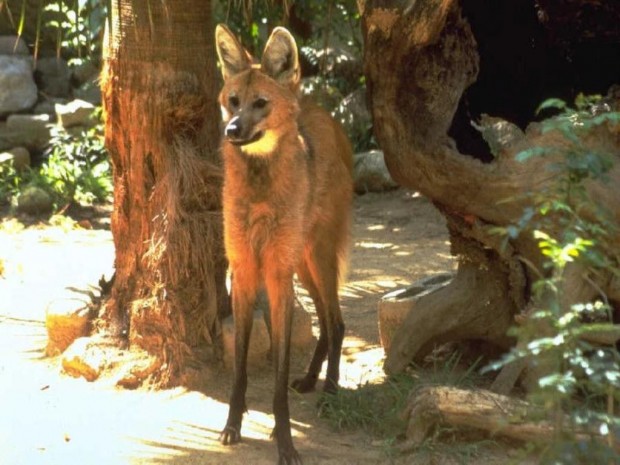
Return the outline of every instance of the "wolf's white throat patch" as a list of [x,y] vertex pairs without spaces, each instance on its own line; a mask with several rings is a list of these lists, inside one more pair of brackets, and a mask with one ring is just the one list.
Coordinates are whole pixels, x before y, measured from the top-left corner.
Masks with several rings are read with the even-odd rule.
[[278,143],[278,136],[275,131],[271,130],[266,130],[263,136],[257,141],[241,146],[241,150],[247,155],[254,156],[268,156],[276,150]]

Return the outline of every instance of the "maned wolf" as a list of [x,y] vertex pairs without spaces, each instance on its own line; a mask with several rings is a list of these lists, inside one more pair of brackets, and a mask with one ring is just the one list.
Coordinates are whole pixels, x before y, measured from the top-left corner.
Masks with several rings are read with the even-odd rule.
[[320,336],[306,375],[291,385],[296,391],[313,391],[325,357],[328,361],[324,390],[330,392],[337,390],[340,358],[344,329],[338,298],[338,274],[343,274],[350,227],[350,206],[352,198],[352,157],[351,148],[343,129],[323,110],[306,99],[299,99],[300,69],[296,42],[285,28],[275,28],[266,45],[260,65],[253,65],[251,57],[226,26],[218,25],[216,29],[216,46],[225,83],[219,97],[225,129],[221,148],[224,160],[224,180],[223,201],[225,244],[232,274],[232,301],[235,330],[234,378],[227,423],[219,438],[224,445],[239,442],[247,382],[247,352],[257,291],[265,288],[269,299],[273,357],[276,379],[273,406],[275,421],[274,435],[277,441],[280,464],[301,464],[300,458],[292,443],[288,403],[289,352],[294,299],[293,276],[295,272],[314,301],[320,324]]

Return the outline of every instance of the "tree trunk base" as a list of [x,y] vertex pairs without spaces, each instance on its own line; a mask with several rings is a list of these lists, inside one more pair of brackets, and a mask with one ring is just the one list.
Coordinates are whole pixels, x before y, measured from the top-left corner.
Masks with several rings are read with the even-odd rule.
[[457,230],[455,220],[450,219],[453,253],[459,255],[460,261],[457,273],[450,283],[439,288],[435,291],[420,297],[394,335],[384,365],[385,373],[394,374],[401,372],[413,361],[421,361],[435,346],[448,342],[468,340],[483,340],[506,350],[514,341],[506,335],[508,330],[514,323],[514,317],[521,302],[515,302],[514,294],[521,294],[522,279],[515,279],[516,274],[511,259],[502,256],[479,241],[462,234],[467,228],[463,225]]

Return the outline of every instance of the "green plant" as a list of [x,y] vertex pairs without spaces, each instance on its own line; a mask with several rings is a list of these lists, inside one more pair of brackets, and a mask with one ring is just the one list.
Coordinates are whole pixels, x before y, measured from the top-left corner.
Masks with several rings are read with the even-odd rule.
[[319,411],[319,416],[326,419],[332,428],[339,430],[361,430],[387,440],[402,432],[405,426],[400,414],[404,407],[409,393],[415,384],[415,379],[407,374],[386,380],[383,384],[366,384],[358,386],[356,390],[342,389],[333,394],[324,394]]
[[425,385],[434,385],[471,386],[475,384],[478,361],[463,369],[462,359],[459,352],[452,352],[447,358],[432,364],[429,368],[416,368],[410,372],[392,377],[380,384],[363,384],[354,389],[341,389],[333,394],[324,394],[320,404],[319,415],[323,418],[336,430],[361,430],[383,440],[386,453],[390,454],[393,450],[396,438],[406,429],[406,420],[402,415],[411,392],[418,387]]
[[57,30],[57,46],[59,55],[61,51],[68,55],[70,65],[80,65],[86,62],[98,63],[101,55],[101,46],[104,28],[107,16],[107,0],[61,0],[48,4],[44,8],[44,20],[47,27]]
[[3,162],[5,163],[0,163],[0,205],[10,204],[13,197],[15,197],[19,192],[22,177],[15,169],[12,163]]
[[47,185],[54,195],[57,204],[76,202],[89,204],[105,201],[112,192],[111,168],[103,142],[103,129],[101,124],[92,128],[82,130],[75,135],[58,127],[53,133],[48,152],[48,158],[41,168],[40,173]]
[[[531,234],[544,257],[542,270],[528,264],[539,277],[532,287],[532,310],[524,324],[513,331],[521,343],[503,359],[488,367],[495,369],[519,359],[527,359],[529,364],[540,372],[536,389],[529,395],[532,401],[542,406],[546,417],[553,422],[555,439],[540,450],[541,463],[561,464],[594,463],[618,463],[620,457],[614,450],[614,439],[620,431],[620,421],[616,415],[615,404],[620,398],[620,356],[615,347],[597,345],[590,342],[596,334],[619,332],[612,323],[610,303],[602,292],[592,301],[567,304],[562,300],[567,287],[572,285],[567,278],[569,267],[579,266],[591,273],[619,274],[618,255],[610,244],[619,232],[612,215],[590,199],[585,182],[592,180],[604,182],[613,163],[618,161],[614,154],[592,152],[583,142],[590,132],[603,125],[620,123],[620,112],[597,112],[601,98],[579,96],[573,109],[558,99],[547,100],[538,111],[555,109],[559,114],[542,122],[542,132],[558,131],[566,142],[561,152],[550,147],[535,147],[519,153],[516,159],[522,162],[536,156],[553,156],[555,161],[549,165],[556,179],[547,189],[530,195],[531,206],[526,209],[518,223],[502,230],[507,238],[516,238],[522,234]],[[603,437],[607,441],[591,440],[591,432]]]
[[71,203],[90,204],[107,201],[112,192],[111,166],[103,142],[103,128],[101,123],[91,128],[82,130],[74,134],[59,127],[54,129],[50,145],[46,153],[47,158],[41,166],[30,168],[17,172],[11,164],[0,163],[0,205],[13,205],[20,193],[30,186],[37,186],[52,195],[55,211]]

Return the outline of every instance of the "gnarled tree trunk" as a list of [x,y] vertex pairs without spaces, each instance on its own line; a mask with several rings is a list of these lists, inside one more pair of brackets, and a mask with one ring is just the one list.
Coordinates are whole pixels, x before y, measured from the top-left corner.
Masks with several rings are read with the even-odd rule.
[[[448,0],[420,0],[414,3],[382,0],[362,0],[358,2],[361,11],[365,46],[365,73],[376,138],[384,150],[387,167],[396,181],[429,197],[446,216],[453,249],[460,262],[458,274],[452,284],[420,300],[394,338],[384,366],[388,373],[400,372],[413,359],[422,357],[434,343],[450,340],[478,338],[499,342],[517,314],[525,311],[529,303],[532,283],[537,279],[531,267],[541,269],[542,256],[529,234],[523,234],[503,248],[501,239],[488,232],[494,226],[508,226],[517,222],[529,200],[526,194],[543,191],[556,177],[546,168],[558,159],[553,157],[535,157],[522,164],[514,159],[520,151],[537,146],[554,147],[559,154],[568,143],[557,134],[543,133],[538,125],[531,124],[525,132],[513,125],[505,124],[509,131],[501,135],[493,157],[464,155],[456,147],[464,141],[453,139],[455,114],[462,117],[465,91],[475,82],[485,63],[480,61],[479,44],[461,8],[484,10],[483,2]],[[617,156],[609,174],[610,184],[589,183],[589,192],[595,202],[608,208],[615,223],[620,224],[620,167]],[[596,286],[584,285],[582,274],[575,273],[566,282],[567,302],[590,297],[602,289],[612,299],[619,299],[618,284],[608,275],[598,277]],[[599,128],[583,142],[589,149],[617,155],[620,142],[618,126],[607,125]],[[498,86],[513,77],[498,74],[495,78]],[[534,1],[519,8],[531,8],[536,22]],[[449,311],[437,310],[442,302],[451,307]],[[620,237],[614,237],[611,245],[617,248]],[[469,114],[466,123],[480,116]],[[445,320],[450,318],[460,323],[453,324]],[[516,98],[503,92],[505,99]],[[512,342],[504,337],[504,344]]]
[[173,385],[185,382],[190,368],[217,355],[220,342],[220,317],[227,313],[228,303],[225,283],[226,263],[222,243],[220,198],[221,180],[218,151],[219,135],[219,111],[216,104],[218,84],[216,76],[214,44],[210,2],[191,0],[156,2],[145,0],[116,0],[111,3],[111,28],[105,42],[102,84],[106,126],[106,143],[112,158],[115,184],[112,229],[116,249],[115,278],[110,297],[98,321],[99,333],[113,335],[127,342],[129,348],[142,350],[150,356],[148,364],[137,366],[127,384],[138,384],[146,378],[160,385]]

